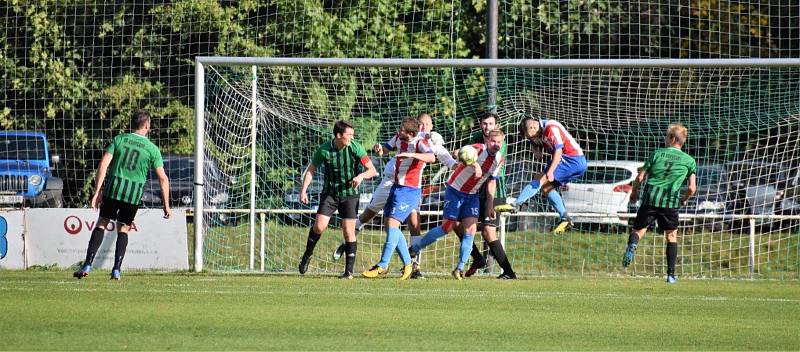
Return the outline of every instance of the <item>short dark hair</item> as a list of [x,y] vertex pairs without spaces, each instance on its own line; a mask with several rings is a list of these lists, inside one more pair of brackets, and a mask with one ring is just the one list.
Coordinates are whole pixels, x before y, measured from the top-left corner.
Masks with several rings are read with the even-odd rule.
[[407,117],[403,119],[403,120],[400,127],[402,132],[403,130],[406,131],[416,134],[419,132],[420,128],[420,122],[417,118],[413,117]]
[[334,136],[345,133],[346,128],[354,129],[352,124],[349,122],[343,120],[339,120],[334,124],[333,131]]
[[486,112],[481,116],[479,121],[481,122],[485,120],[490,118],[494,118],[496,123],[500,120],[499,119],[498,115],[492,112]]
[[151,118],[150,113],[145,110],[141,109],[137,109],[132,113],[131,120],[131,126],[134,130],[138,130],[144,127],[146,123],[150,121]]

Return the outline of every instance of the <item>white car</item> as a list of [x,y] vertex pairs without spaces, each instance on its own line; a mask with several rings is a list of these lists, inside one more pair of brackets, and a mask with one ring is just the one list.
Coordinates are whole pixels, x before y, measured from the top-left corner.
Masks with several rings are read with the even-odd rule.
[[[578,180],[561,187],[562,198],[569,213],[593,213],[606,214],[627,213],[628,209],[632,181],[636,178],[639,168],[643,166],[644,162],[630,161],[606,160],[608,161],[587,161],[587,172]],[[592,217],[573,217],[573,222],[582,223],[622,224],[627,226],[627,219],[621,219],[616,216]]]

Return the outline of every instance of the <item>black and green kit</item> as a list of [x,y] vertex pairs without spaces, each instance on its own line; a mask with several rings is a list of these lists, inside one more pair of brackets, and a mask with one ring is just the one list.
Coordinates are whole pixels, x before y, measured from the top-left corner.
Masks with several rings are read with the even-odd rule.
[[683,183],[688,177],[696,172],[696,163],[693,158],[678,148],[672,147],[657,149],[647,161],[643,168],[647,171],[648,175],[642,198],[642,204],[646,204],[654,207],[669,208],[680,208],[680,190]]
[[364,168],[361,163],[362,158],[367,156],[366,150],[355,140],[351,141],[350,145],[337,150],[333,141],[331,140],[322,144],[314,153],[312,159],[312,164],[318,169],[322,167],[324,174],[324,181],[323,194],[341,197],[346,197],[358,194],[358,189],[350,187],[350,181],[359,174],[361,173]]
[[117,135],[104,151],[113,155],[107,178],[104,183],[103,196],[134,205],[141,204],[143,188],[147,180],[148,172],[153,168],[163,167],[163,160],[159,148],[146,137],[135,133]]

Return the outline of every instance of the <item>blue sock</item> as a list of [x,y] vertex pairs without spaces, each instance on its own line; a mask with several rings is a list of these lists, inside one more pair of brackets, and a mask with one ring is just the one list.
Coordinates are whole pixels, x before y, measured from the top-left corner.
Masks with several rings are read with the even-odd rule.
[[382,253],[381,259],[377,265],[383,268],[387,268],[390,261],[393,253],[398,244],[399,238],[403,236],[399,228],[394,228],[390,227],[385,230],[387,234]]
[[472,250],[474,235],[465,233],[461,242],[460,249],[460,258],[457,267],[458,270],[463,270],[466,263],[470,256]]
[[402,261],[404,265],[411,265],[411,258],[407,243],[404,236],[401,233],[398,240],[396,250]]
[[565,207],[564,203],[560,195],[556,190],[552,190],[547,194],[547,198],[556,211],[559,215],[561,219],[567,218],[567,211]]
[[422,249],[435,242],[440,238],[447,234],[443,230],[441,226],[437,226],[436,228],[432,229],[427,233],[423,237],[418,244],[412,246],[412,251],[418,252]]
[[540,182],[537,180],[535,180],[526,185],[512,205],[514,206],[518,206],[537,194],[540,188]]

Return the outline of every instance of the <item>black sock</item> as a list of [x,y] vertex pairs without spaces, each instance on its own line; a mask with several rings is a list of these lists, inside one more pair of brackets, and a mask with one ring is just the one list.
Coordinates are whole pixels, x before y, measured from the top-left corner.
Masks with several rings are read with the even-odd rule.
[[638,247],[639,237],[634,231],[631,231],[631,232],[628,239],[628,247],[630,247],[632,245],[637,245]]
[[313,228],[310,228],[309,230],[307,242],[305,251],[303,255],[305,257],[309,257],[312,255],[316,245],[321,236],[321,234],[317,234],[313,232]]
[[345,272],[352,274],[356,257],[357,247],[357,242],[346,242],[345,247],[346,259]]
[[675,276],[675,269],[677,258],[677,254],[678,244],[675,242],[668,242],[666,245],[667,272],[668,276]]
[[478,248],[474,241],[473,242],[472,250],[470,254],[473,259],[473,262],[476,263],[485,262],[485,260],[481,252]]
[[488,243],[488,244],[492,254],[497,262],[501,267],[505,273],[510,274],[514,273],[510,263],[507,258],[505,251],[499,240],[493,241]]
[[124,232],[118,232],[115,251],[114,270],[121,270],[121,265],[125,255],[128,242],[128,234]]
[[86,256],[84,261],[84,265],[92,265],[93,261],[98,250],[102,243],[104,236],[105,230],[97,226],[92,232],[88,246]]

